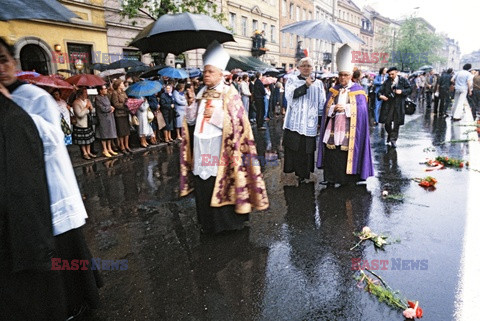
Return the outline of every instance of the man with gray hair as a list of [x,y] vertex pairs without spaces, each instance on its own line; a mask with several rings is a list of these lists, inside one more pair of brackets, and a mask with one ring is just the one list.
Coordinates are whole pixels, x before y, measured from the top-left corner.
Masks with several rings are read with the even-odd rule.
[[288,79],[285,88],[285,95],[288,106],[283,126],[284,130],[283,144],[285,152],[284,173],[295,173],[301,183],[309,178],[311,172],[314,172],[314,153],[316,149],[316,143],[317,127],[319,123],[319,118],[322,114],[325,101],[325,94],[323,85],[321,81],[316,80],[312,74],[313,62],[311,58],[305,57],[300,60],[298,64],[300,75]]

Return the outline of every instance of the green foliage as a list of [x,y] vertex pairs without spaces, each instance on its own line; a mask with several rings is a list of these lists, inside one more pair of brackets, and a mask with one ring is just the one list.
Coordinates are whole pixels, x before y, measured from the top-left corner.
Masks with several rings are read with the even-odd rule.
[[423,21],[415,17],[411,17],[403,21],[395,40],[395,55],[398,67],[400,67],[404,70],[408,69],[413,71],[426,64],[432,64],[436,62],[445,62],[445,58],[438,55],[438,51],[443,47],[443,38],[429,31]]
[[135,19],[140,11],[147,14],[153,19],[157,19],[165,14],[171,14],[184,12],[188,12],[196,14],[203,14],[208,15],[222,23],[226,18],[222,12],[217,13],[218,5],[208,0],[124,0],[122,3],[122,8],[121,12],[122,16],[127,17],[135,22]]
[[381,277],[369,270],[366,270],[373,274],[378,280],[371,278],[362,270],[360,270],[360,274],[355,276],[355,278],[359,284],[363,285],[365,290],[376,297],[377,297],[378,301],[384,303],[393,308],[398,309],[405,309],[408,307],[405,299],[401,298],[398,291],[394,291],[385,283]]

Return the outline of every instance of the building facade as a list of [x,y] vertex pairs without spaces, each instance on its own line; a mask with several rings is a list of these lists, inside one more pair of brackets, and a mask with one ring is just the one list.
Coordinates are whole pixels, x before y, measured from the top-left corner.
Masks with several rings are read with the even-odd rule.
[[[279,32],[280,52],[280,67],[290,70],[296,66],[296,62],[302,55],[299,54],[307,54],[310,56],[315,49],[315,39],[306,39],[297,35],[289,33]],[[280,0],[279,11],[280,29],[290,24],[301,21],[314,19],[314,8],[313,1],[299,0]]]
[[101,60],[104,53],[108,54],[107,35],[104,13],[103,0],[76,1],[72,0],[60,0],[62,4],[75,13],[80,18],[74,18],[71,23],[41,20],[20,20],[0,22],[0,35],[15,47],[15,57],[20,63],[21,70],[34,70],[44,75],[64,72],[67,77],[73,73],[91,73],[91,66],[96,60]]
[[105,14],[105,21],[107,29],[107,35],[108,51],[110,58],[110,62],[114,62],[120,57],[124,57],[141,60],[148,64],[152,60],[150,55],[142,55],[137,48],[131,47],[128,45],[137,35],[142,30],[149,24],[154,21],[152,18],[140,12],[132,19],[130,19],[121,15],[121,3],[117,0],[104,0]]
[[[331,71],[334,63],[335,44],[319,39],[315,39],[314,42],[315,42],[314,51],[312,57],[316,64],[318,70],[322,70]],[[336,16],[337,0],[314,0],[315,20],[327,20],[334,23],[336,22]]]
[[[225,15],[227,19],[227,26],[233,31],[235,42],[228,42],[223,44],[225,49],[232,55],[247,56],[254,56],[266,63],[272,66],[280,66],[280,49],[278,36],[279,32],[279,17],[278,6],[279,0],[256,0],[258,1],[246,0],[242,1],[238,0],[229,0],[221,3],[220,9]],[[265,44],[258,47],[259,50],[253,50],[253,44],[255,32],[262,33],[265,40]]]

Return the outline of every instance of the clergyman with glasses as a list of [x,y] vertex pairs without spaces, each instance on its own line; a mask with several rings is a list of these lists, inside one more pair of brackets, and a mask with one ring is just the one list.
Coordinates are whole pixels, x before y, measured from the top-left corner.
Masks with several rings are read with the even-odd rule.
[[305,57],[299,61],[298,66],[300,73],[298,76],[290,77],[287,82],[285,88],[285,95],[288,107],[286,113],[283,127],[284,131],[283,143],[284,147],[284,173],[294,173],[298,178],[299,182],[304,182],[310,178],[310,173],[314,171],[314,154],[316,150],[316,145],[317,127],[319,123],[319,118],[322,114],[325,101],[325,94],[323,83],[315,78],[312,74],[313,68],[313,62],[311,58]]

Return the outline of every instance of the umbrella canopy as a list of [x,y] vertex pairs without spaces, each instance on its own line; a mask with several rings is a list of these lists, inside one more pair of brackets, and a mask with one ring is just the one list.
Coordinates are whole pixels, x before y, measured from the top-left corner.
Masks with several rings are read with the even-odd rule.
[[235,41],[231,32],[214,19],[208,16],[200,14],[183,13],[179,14],[166,14],[162,16],[156,21],[152,23],[139,33],[129,45],[138,48],[144,53],[158,52],[171,53],[177,55],[188,50],[200,48],[207,48],[209,44],[216,40],[220,43]]
[[151,67],[150,70],[143,73],[138,77],[142,78],[148,78],[158,76],[158,71],[162,69],[168,67],[166,66],[153,66],[155,67]]
[[289,24],[281,29],[282,32],[295,34],[303,37],[319,39],[334,43],[357,43],[364,44],[363,40],[344,27],[326,20],[307,20]]
[[158,72],[159,75],[171,78],[182,79],[188,78],[189,77],[188,73],[184,70],[182,69],[178,69],[171,67],[167,67],[162,69]]
[[104,78],[108,77],[112,78],[119,77],[126,74],[125,70],[122,68],[118,68],[120,69],[112,69],[103,71],[98,74],[99,77]]
[[202,75],[202,71],[198,68],[192,67],[188,67],[185,69],[188,74],[189,74],[189,78],[193,78],[200,77]]
[[425,65],[421,67],[418,69],[424,71],[431,70],[433,69],[433,66],[429,65]]
[[32,71],[21,71],[16,73],[17,78],[21,80],[25,80],[33,78],[40,76],[40,74],[36,72]]
[[89,74],[80,74],[73,76],[66,79],[67,82],[78,87],[93,87],[100,86],[105,84],[105,81],[101,78],[95,75]]
[[79,17],[56,0],[34,0],[36,1],[28,0],[0,0],[0,6],[2,9],[0,12],[0,20],[6,21],[9,20],[29,20],[33,19],[48,20],[66,22],[70,22],[70,19]]
[[103,71],[107,70],[108,64],[102,63],[96,63],[92,65],[92,69],[94,70]]
[[132,73],[141,73],[146,72],[152,69],[150,67],[146,65],[137,65],[139,66],[135,66],[128,68],[127,73],[131,74]]
[[144,66],[146,65],[142,62],[137,60],[121,59],[119,60],[114,62],[108,65],[106,69],[108,70],[113,69],[126,68],[138,66]]
[[69,83],[53,76],[47,76],[41,75],[39,76],[34,78],[28,79],[29,82],[38,86],[48,87],[62,89],[73,89],[73,86]]
[[127,95],[133,97],[145,97],[153,95],[157,93],[162,89],[162,85],[157,81],[143,80],[145,81],[140,81],[133,84],[129,86],[126,90]]
[[278,78],[272,77],[263,77],[261,80],[264,85],[269,85],[275,83],[276,83],[277,79]]

